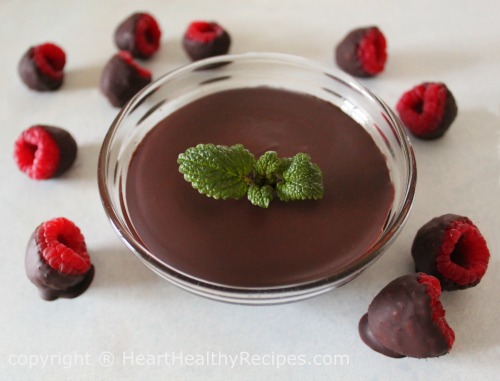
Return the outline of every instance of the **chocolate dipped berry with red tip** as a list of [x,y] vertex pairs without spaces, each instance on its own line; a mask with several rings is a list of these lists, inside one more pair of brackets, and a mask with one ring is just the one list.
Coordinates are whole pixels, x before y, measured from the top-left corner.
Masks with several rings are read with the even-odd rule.
[[75,161],[77,153],[77,146],[76,142],[70,133],[63,129],[58,127],[42,125],[35,125],[23,131],[15,142],[14,153],[14,158],[19,169],[33,179],[38,180],[43,180],[53,178],[59,176],[68,170]]
[[133,57],[145,59],[150,58],[155,52],[159,50],[161,37],[162,32],[156,20],[151,14],[138,12],[131,15],[120,24],[117,28],[114,35],[116,46],[121,50],[129,51]]
[[445,312],[439,299],[441,290],[439,281],[435,277],[422,273],[415,273],[402,276],[392,281],[377,294],[369,306],[368,311],[361,319],[359,325],[359,332],[362,339],[370,348],[387,356],[397,358],[406,357],[425,358],[442,356],[449,352],[453,345],[455,338],[455,334],[445,320]]
[[108,99],[113,106],[118,107],[124,106],[138,91],[151,82],[151,73],[146,69],[137,64],[130,53],[126,51],[120,51],[110,59],[104,68],[101,76],[100,85],[101,91]]
[[371,77],[380,73],[384,70],[387,59],[387,44],[385,36],[378,27],[373,26],[355,29],[349,32],[341,42],[337,46],[335,52],[335,59],[339,67],[346,72],[354,76],[361,77]]
[[66,62],[66,54],[62,48],[52,43],[44,43],[30,48],[22,57],[19,63],[18,68],[19,73],[22,80],[30,89],[38,91],[53,91],[59,89],[63,83],[64,77],[64,69]]
[[443,290],[452,290],[465,289],[477,285],[486,272],[490,256],[486,241],[479,230],[469,218],[453,214],[447,214],[433,219],[420,228],[414,239],[411,250],[417,271],[425,272],[434,276],[440,281]]
[[183,38],[183,47],[190,58],[195,61],[210,57],[226,54],[229,50],[231,40],[229,35],[225,29],[215,22],[199,21],[193,21],[188,27]]
[[37,286],[41,297],[46,300],[54,300],[60,297],[67,298],[77,297],[87,289],[92,281],[94,274],[94,267],[91,263],[86,247],[85,240],[78,227],[68,219],[61,217],[44,222],[36,228],[28,243],[25,260],[26,273],[31,282]]
[[418,138],[430,140],[442,137],[452,124],[457,115],[458,111],[457,105],[452,93],[443,83],[433,82],[427,82],[419,85],[404,93],[398,102],[396,108],[401,119],[411,133]]

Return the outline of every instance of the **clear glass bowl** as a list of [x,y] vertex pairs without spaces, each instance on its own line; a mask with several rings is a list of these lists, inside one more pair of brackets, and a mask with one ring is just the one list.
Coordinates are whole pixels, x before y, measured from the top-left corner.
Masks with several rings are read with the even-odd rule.
[[[411,209],[416,183],[416,165],[413,151],[402,124],[392,110],[377,96],[344,73],[324,67],[310,60],[301,57],[272,53],[248,53],[246,54],[221,56],[193,63],[175,70],[163,76],[137,94],[120,112],[111,126],[103,142],[98,162],[98,184],[103,205],[112,225],[123,242],[134,253],[152,270],[174,284],[196,294],[217,300],[243,304],[275,304],[300,300],[317,295],[340,286],[352,280],[384,253],[401,231]],[[203,281],[181,272],[159,260],[142,242],[129,216],[126,201],[126,181],[129,163],[136,148],[147,133],[159,122],[174,111],[198,98],[220,91],[255,86],[266,86],[310,94],[337,106],[366,129],[385,156],[394,188],[394,201],[382,233],[367,253],[346,268],[325,278],[312,282],[275,287],[243,288]]]

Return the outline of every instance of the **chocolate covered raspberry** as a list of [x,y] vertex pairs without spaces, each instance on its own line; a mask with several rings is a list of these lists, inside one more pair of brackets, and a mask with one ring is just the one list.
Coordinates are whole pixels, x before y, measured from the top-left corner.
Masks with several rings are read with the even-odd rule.
[[418,358],[438,357],[448,353],[452,347],[455,339],[455,334],[445,320],[445,312],[439,300],[441,290],[439,281],[435,277],[422,273],[403,275],[391,282],[378,293],[369,306],[368,311],[361,319],[359,325],[359,332],[362,339],[370,348],[387,356],[397,358],[408,356]]
[[22,57],[19,63],[18,68],[19,73],[22,80],[30,89],[38,91],[54,91],[58,89],[62,86],[64,78],[64,69],[66,62],[66,56],[64,50],[60,47],[52,43],[44,43],[30,48]]
[[193,61],[225,54],[229,51],[231,40],[229,35],[225,29],[215,22],[199,21],[193,21],[188,27],[183,38],[183,46],[186,52]]
[[477,285],[485,274],[487,269],[490,256],[486,241],[477,227],[469,218],[453,214],[446,214],[431,220],[419,229],[414,239],[411,251],[415,264],[416,270],[430,274],[439,279],[443,290],[455,290],[468,288]]
[[23,131],[16,141],[14,149],[14,158],[19,169],[33,179],[38,180],[44,180],[59,176],[68,170],[75,161],[77,153],[77,143],[69,132],[61,128],[52,126],[40,125],[35,125]]
[[91,284],[94,274],[94,267],[91,263],[87,250],[84,238],[79,229],[73,222],[63,217],[59,217],[41,223],[30,237],[26,251],[25,264],[26,273],[31,282],[39,289],[40,295],[44,300],[54,300],[60,297],[67,298],[74,298],[83,293]]
[[130,53],[126,51],[120,51],[110,59],[103,70],[101,77],[100,86],[102,92],[108,99],[113,106],[118,107],[124,106],[138,91],[151,82],[151,73],[147,70],[136,63]]
[[347,34],[343,40],[338,44],[335,50],[335,59],[339,67],[349,74],[359,77],[371,77],[380,73],[384,70],[387,59],[387,43],[384,35],[379,28],[374,26],[355,29]]
[[423,139],[434,139],[442,137],[449,128],[457,116],[458,108],[452,93],[445,84],[437,82],[425,82],[404,93],[398,102],[396,108],[402,121],[410,132],[416,137]]
[[116,45],[121,50],[129,51],[133,57],[145,59],[150,57],[160,48],[161,30],[156,20],[150,13],[139,12],[133,14],[123,21],[117,28],[114,35]]

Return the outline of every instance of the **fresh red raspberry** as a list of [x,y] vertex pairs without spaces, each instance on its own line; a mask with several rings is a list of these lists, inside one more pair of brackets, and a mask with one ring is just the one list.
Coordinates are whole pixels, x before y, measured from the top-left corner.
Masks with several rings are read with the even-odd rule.
[[458,110],[455,99],[449,89],[443,83],[427,82],[419,85],[404,93],[396,105],[397,110],[401,119],[411,133],[415,136],[422,139],[435,139],[441,137],[449,128],[453,122],[457,114]]
[[64,75],[64,69],[66,62],[66,56],[64,50],[60,47],[52,43],[45,43],[30,48],[23,56],[18,66],[19,73],[24,83],[31,89],[39,91],[51,91],[59,89],[63,83]]
[[414,239],[411,250],[417,271],[425,272],[434,276],[440,281],[443,290],[455,290],[468,288],[477,285],[486,273],[490,256],[486,241],[477,227],[469,218],[452,214],[447,214],[433,219],[420,228]]
[[137,64],[130,53],[126,51],[120,51],[110,59],[104,68],[101,76],[100,87],[102,92],[108,99],[113,106],[118,107],[122,107],[139,91],[145,86],[151,82],[151,73],[146,69]]
[[384,69],[388,57],[387,52],[387,42],[385,37],[379,28],[374,26],[355,29],[347,34],[343,40],[337,46],[335,52],[335,59],[339,67],[348,73],[355,76],[362,77],[371,77],[381,73]]
[[14,158],[19,169],[25,173],[31,178],[38,180],[43,180],[59,176],[71,167],[76,157],[77,151],[77,145],[74,139],[68,132],[61,128],[51,126],[37,125],[24,130],[16,141],[14,149]]
[[415,273],[400,277],[391,282],[376,295],[369,307],[367,313],[361,319],[359,325],[359,333],[364,342],[372,349],[390,357],[411,357],[422,358],[442,356],[450,351],[456,336],[445,320],[445,312],[439,300],[441,290],[439,280],[429,275],[421,273]]
[[231,40],[229,35],[225,29],[216,22],[200,21],[195,21],[190,23],[183,37],[183,47],[190,58],[194,61],[210,57],[226,54],[229,50]]
[[42,223],[35,231],[34,238],[40,254],[44,261],[53,269],[61,272],[65,274],[75,275],[84,274],[89,270],[91,265],[84,238],[79,229],[75,224],[66,218],[60,217]]
[[145,13],[134,13],[121,23],[115,31],[115,42],[118,48],[121,50],[129,51],[134,57],[146,59],[152,56],[160,48],[161,30],[156,20],[151,14]]

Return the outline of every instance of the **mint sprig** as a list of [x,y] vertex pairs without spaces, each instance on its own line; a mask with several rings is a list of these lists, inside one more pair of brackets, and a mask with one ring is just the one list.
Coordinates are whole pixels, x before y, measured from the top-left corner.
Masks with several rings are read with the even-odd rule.
[[195,147],[189,148],[178,156],[179,171],[184,175],[184,179],[202,194],[218,199],[240,199],[246,195],[251,203],[260,207],[267,208],[275,195],[282,201],[304,200],[311,199],[317,200],[323,197],[323,184],[322,173],[318,166],[311,162],[310,156],[304,153],[299,153],[291,158],[279,158],[276,152],[270,151],[265,153],[256,160],[253,154],[246,149],[240,144],[229,146],[206,144],[200,144]]

